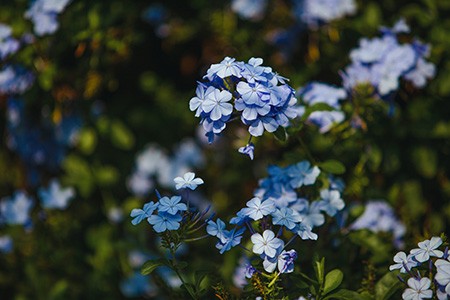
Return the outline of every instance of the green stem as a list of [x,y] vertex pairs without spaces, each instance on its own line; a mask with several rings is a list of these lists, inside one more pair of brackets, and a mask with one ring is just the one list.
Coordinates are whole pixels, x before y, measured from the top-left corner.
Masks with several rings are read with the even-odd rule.
[[186,283],[186,282],[182,276],[178,267],[178,263],[176,259],[174,250],[171,247],[170,252],[172,257],[172,261],[171,264],[172,268],[175,272],[181,281],[183,285],[188,292],[192,299],[198,299],[192,290]]

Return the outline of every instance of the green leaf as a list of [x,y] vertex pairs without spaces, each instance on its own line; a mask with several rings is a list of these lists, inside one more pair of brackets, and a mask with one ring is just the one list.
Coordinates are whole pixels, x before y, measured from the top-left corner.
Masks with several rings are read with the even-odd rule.
[[343,279],[343,273],[338,269],[334,269],[327,274],[325,278],[325,281],[323,290],[323,294],[325,295],[334,290],[340,285]]
[[110,132],[111,136],[111,141],[116,147],[120,149],[127,150],[131,149],[134,145],[135,141],[134,137],[132,133],[121,121],[116,120],[111,122]]
[[319,167],[325,171],[332,174],[341,174],[345,173],[346,169],[344,165],[340,162],[336,160],[327,160],[327,161],[320,163],[319,162]]
[[403,285],[397,277],[398,272],[389,272],[385,275],[376,283],[375,288],[375,298],[378,300],[385,300],[390,298],[396,291],[400,289]]
[[322,285],[324,281],[324,272],[325,262],[325,258],[322,258],[320,261],[316,260],[313,265],[315,270],[317,279],[320,286],[322,286]]
[[146,275],[150,274],[157,268],[161,266],[166,265],[166,263],[163,259],[159,259],[157,260],[150,260],[144,263],[141,269],[141,273],[142,275]]
[[81,151],[82,152],[87,155],[92,154],[96,147],[97,143],[97,136],[95,132],[92,128],[86,128],[82,129],[79,135],[79,141],[78,146]]
[[367,300],[371,299],[366,296],[364,296],[354,291],[343,289],[341,289],[337,291],[336,292],[329,295],[322,299],[325,300],[331,299],[342,300]]
[[282,142],[285,142],[287,139],[287,133],[285,128],[284,127],[280,127],[273,133],[276,139]]

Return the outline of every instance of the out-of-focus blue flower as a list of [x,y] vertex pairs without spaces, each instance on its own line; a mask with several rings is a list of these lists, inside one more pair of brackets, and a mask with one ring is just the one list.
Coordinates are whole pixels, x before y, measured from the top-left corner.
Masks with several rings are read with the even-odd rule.
[[258,233],[256,233],[251,236],[251,240],[253,244],[253,252],[257,254],[263,254],[271,258],[274,257],[279,249],[283,248],[284,242],[280,239],[276,237],[272,230],[265,230],[262,235]]
[[188,210],[186,204],[182,203],[180,203],[181,199],[182,199],[181,196],[174,196],[170,198],[168,197],[162,197],[159,201],[158,211],[161,212],[166,212],[169,214],[174,215],[178,213],[180,211],[184,211]]
[[188,188],[192,190],[195,190],[197,186],[204,183],[204,181],[200,178],[195,178],[195,173],[191,172],[188,172],[183,175],[183,177],[175,177],[174,181],[176,185],[176,189]]
[[395,244],[397,247],[401,247],[401,240],[406,230],[404,224],[399,221],[395,214],[393,210],[385,201],[379,200],[372,200],[367,202],[364,213],[353,223],[349,227],[350,230],[368,229],[369,230],[376,233],[379,232],[391,232],[393,235]]
[[265,10],[267,6],[267,0],[233,0],[230,8],[242,18],[256,21],[261,19],[264,15]]
[[443,242],[441,238],[439,237],[432,237],[431,240],[426,240],[418,243],[419,248],[413,249],[409,252],[417,261],[422,263],[429,260],[431,256],[432,257],[436,257],[440,258],[445,254],[441,251],[437,249]]
[[19,50],[20,46],[20,42],[14,38],[12,36],[12,31],[11,27],[5,24],[1,23],[0,24],[0,61],[4,60],[6,57],[17,52]]
[[20,66],[14,65],[4,65],[0,70],[0,94],[6,95],[21,94],[30,88],[34,81],[35,77],[32,73]]
[[359,47],[351,51],[350,56],[352,62],[341,75],[343,79],[343,84],[346,89],[350,91],[357,86],[361,84],[369,84],[373,86],[378,96],[384,97],[397,90],[401,80],[410,80],[412,84],[418,88],[424,87],[427,79],[432,78],[435,74],[435,66],[425,60],[429,55],[429,46],[423,44],[416,40],[412,43],[408,43],[400,44],[396,34],[408,31],[407,25],[401,20],[391,29],[381,28],[382,37],[370,39],[365,38],[361,39]]
[[258,220],[269,214],[273,213],[275,210],[275,206],[273,201],[269,199],[264,201],[261,201],[261,199],[257,197],[254,197],[246,203],[247,207],[242,209],[242,214],[254,220]]
[[288,174],[291,178],[290,183],[293,188],[298,188],[304,185],[311,185],[315,183],[316,179],[320,173],[320,169],[316,166],[312,166],[308,161],[303,161],[291,166],[290,166],[288,170]]
[[394,270],[399,269],[401,273],[406,273],[414,267],[418,266],[418,262],[414,260],[412,255],[406,255],[406,253],[402,251],[400,252],[399,252],[394,256],[393,261],[396,263],[392,265],[389,268],[390,271]]
[[15,192],[13,196],[4,198],[0,200],[0,223],[5,223],[9,225],[26,225],[31,222],[30,216],[30,212],[34,204],[33,198],[27,196],[25,192],[21,190]]
[[323,83],[316,82],[312,82],[303,88],[299,91],[300,97],[302,97],[303,101],[309,105],[313,105],[319,103],[325,103],[334,108],[340,108],[339,100],[344,100],[347,96],[345,89],[336,87]]
[[119,223],[123,220],[124,216],[124,214],[123,210],[119,207],[110,207],[107,212],[107,216],[110,222],[115,223],[115,224]]
[[41,200],[41,203],[44,208],[48,208],[65,209],[68,205],[70,201],[75,195],[75,191],[73,187],[62,188],[58,180],[54,178],[50,183],[48,189],[41,188],[38,190],[38,194]]
[[0,253],[9,253],[12,251],[13,247],[13,241],[11,237],[7,235],[3,235],[5,236],[0,236]]
[[241,288],[248,284],[247,278],[251,278],[251,276],[247,277],[252,271],[248,272],[249,268],[249,267],[254,269],[251,265],[247,257],[241,257],[239,260],[239,264],[235,271],[234,271],[232,279],[235,286]]
[[325,133],[329,131],[333,126],[340,123],[344,121],[345,117],[344,113],[341,111],[314,111],[309,115],[308,120],[310,122],[314,124],[319,127],[319,132],[321,133]]
[[34,25],[34,31],[36,35],[41,36],[54,33],[58,29],[59,25],[57,20],[57,16],[64,10],[71,0],[34,0],[29,9],[25,13],[25,18],[31,20]]
[[122,281],[120,285],[120,289],[124,296],[131,298],[135,297],[144,296],[150,296],[156,294],[156,287],[151,284],[148,277],[143,275],[139,272],[135,272],[129,277]]
[[354,0],[294,0],[294,13],[297,18],[310,26],[316,26],[324,23],[328,23],[334,20],[341,18],[346,15],[350,15],[356,13],[356,4]]
[[142,267],[143,264],[148,260],[152,258],[151,255],[150,255],[139,250],[133,250],[128,253],[128,259],[130,266],[134,269]]
[[159,211],[157,215],[152,215],[147,219],[150,224],[153,225],[153,229],[158,233],[165,232],[163,231],[170,230],[176,230],[180,227],[180,223],[178,223],[182,220],[182,216],[177,214],[171,214],[163,211]]
[[340,192],[336,190],[330,190],[324,189],[326,190],[321,190],[320,195],[321,199],[320,202],[321,210],[326,212],[329,216],[334,216],[337,212],[341,210],[345,207],[345,203],[344,202],[341,198]]
[[430,289],[431,281],[430,279],[425,277],[419,279],[414,277],[408,279],[407,283],[409,287],[405,289],[405,290],[402,295],[402,299],[407,300],[419,300],[423,299],[432,298],[433,294],[432,290]]
[[159,205],[158,203],[155,203],[151,201],[151,202],[146,203],[143,208],[144,209],[133,209],[129,215],[135,219],[132,220],[132,224],[135,225],[139,224],[143,219],[148,218],[150,217]]

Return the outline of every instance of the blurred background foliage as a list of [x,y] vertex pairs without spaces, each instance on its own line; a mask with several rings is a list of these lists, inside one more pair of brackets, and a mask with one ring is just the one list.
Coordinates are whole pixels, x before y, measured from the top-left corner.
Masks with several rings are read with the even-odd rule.
[[[66,113],[75,111],[81,116],[82,124],[77,141],[56,169],[39,168],[39,180],[32,180],[22,159],[7,147],[6,110],[7,96],[0,96],[2,144],[0,151],[0,197],[7,197],[20,188],[34,196],[39,185],[44,185],[53,177],[58,177],[64,185],[75,187],[77,195],[65,211],[42,210],[35,204],[32,215],[33,229],[16,226],[1,226],[0,233],[13,236],[14,248],[11,253],[0,255],[0,299],[122,299],[121,282],[134,272],[129,263],[129,252],[135,249],[156,254],[160,251],[149,227],[144,224],[135,227],[130,224],[129,211],[156,196],[151,192],[143,197],[132,196],[127,187],[127,181],[135,166],[136,155],[148,144],[157,144],[171,155],[179,142],[186,137],[193,137],[205,152],[206,166],[197,170],[206,183],[201,190],[205,198],[212,202],[213,209],[222,219],[232,215],[250,199],[259,179],[267,176],[266,169],[269,164],[285,165],[311,158],[317,163],[332,159],[340,161],[346,168],[342,176],[347,186],[343,196],[348,208],[348,225],[362,213],[361,205],[370,199],[387,199],[406,226],[405,245],[410,246],[427,237],[448,231],[450,216],[450,41],[450,2],[435,0],[411,1],[357,1],[357,13],[319,27],[301,31],[292,36],[288,46],[269,42],[275,31],[294,25],[290,1],[270,0],[263,19],[257,21],[245,20],[232,11],[227,1],[124,1],[120,0],[100,1],[74,0],[59,17],[60,27],[55,34],[39,38],[9,60],[20,63],[36,74],[36,83],[22,96],[27,116],[33,120],[43,118],[57,124]],[[286,142],[267,134],[256,140],[255,160],[251,161],[235,151],[249,138],[244,130],[234,123],[222,138],[210,146],[206,145],[198,128],[198,120],[188,108],[189,99],[194,96],[196,85],[211,64],[219,62],[227,55],[246,62],[250,57],[261,57],[267,65],[289,79],[292,87],[299,88],[314,80],[341,85],[339,73],[349,62],[349,51],[357,46],[359,38],[376,36],[380,26],[390,26],[401,17],[405,18],[414,35],[432,46],[430,59],[436,66],[437,74],[422,91],[403,83],[395,96],[391,113],[387,102],[369,98],[364,90],[356,98],[366,128],[354,129],[349,119],[322,135],[314,126],[299,124],[288,129]],[[344,284],[349,289],[370,288],[386,271],[396,250],[391,242],[391,236],[362,231],[349,233],[343,228],[339,235],[330,224],[319,229],[319,241],[298,243],[299,265],[305,273],[312,272],[311,259],[315,255],[327,257],[327,268],[341,267],[345,275]],[[206,239],[189,245],[184,255],[192,270],[208,270],[211,274],[210,285],[221,281],[232,289],[232,277],[240,254],[233,250],[223,256],[212,250],[214,241]],[[0,3],[0,22],[9,24],[17,36],[32,29],[32,25],[22,17],[30,4],[25,0],[13,0]],[[110,215],[113,208],[124,215],[121,221],[114,221]],[[356,107],[349,102],[343,105],[347,116],[351,116]],[[171,193],[170,188],[155,186],[163,193]]]

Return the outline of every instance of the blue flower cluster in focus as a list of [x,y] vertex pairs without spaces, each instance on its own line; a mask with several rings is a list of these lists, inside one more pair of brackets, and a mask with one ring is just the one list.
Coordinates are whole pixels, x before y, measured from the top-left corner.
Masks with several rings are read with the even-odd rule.
[[[434,236],[430,239],[425,240],[418,243],[418,248],[411,249],[408,255],[402,251],[397,253],[393,258],[394,264],[389,267],[389,271],[400,270],[400,274],[406,274],[408,278],[407,282],[407,286],[402,295],[402,299],[406,300],[413,299],[428,299],[433,297],[434,291],[436,291],[436,298],[440,300],[447,300],[450,296],[450,260],[448,250],[448,245],[443,251],[439,249],[443,244],[443,240],[439,237]],[[401,281],[405,282],[404,276],[398,276]],[[433,282],[434,288],[430,287]]]
[[[278,269],[279,274],[292,272],[297,254],[295,250],[286,250],[287,246],[298,236],[304,240],[316,240],[319,236],[311,230],[325,223],[325,213],[330,216],[334,216],[339,211],[344,208],[345,204],[341,197],[341,192],[325,178],[328,188],[321,188],[317,199],[311,202],[307,199],[300,196],[300,188],[314,185],[321,172],[319,168],[311,165],[308,161],[303,161],[286,167],[269,166],[268,171],[269,177],[260,180],[258,189],[254,192],[254,197],[247,202],[245,207],[240,210],[230,221],[231,229],[227,229],[227,225],[219,217],[216,221],[208,220],[207,231],[209,235],[214,236],[218,239],[216,246],[222,254],[232,248],[239,245],[243,247],[241,241],[245,232],[249,230],[252,246],[252,252],[263,261],[262,266],[266,272],[271,273]],[[246,277],[251,279],[251,275],[258,270],[254,265],[247,264]],[[290,239],[286,242],[282,239],[288,237]]]
[[269,67],[262,66],[263,60],[259,58],[252,58],[246,63],[234,59],[226,56],[223,61],[218,64],[212,64],[204,78],[206,82],[199,82],[196,92],[196,96],[191,99],[189,105],[191,111],[195,111],[195,116],[199,117],[210,143],[214,142],[214,137],[220,134],[234,117],[240,117],[241,121],[246,125],[251,136],[261,136],[265,131],[274,132],[280,127],[289,127],[289,120],[296,117],[297,113],[294,107],[296,103],[295,91],[286,83],[287,79],[280,76]]

